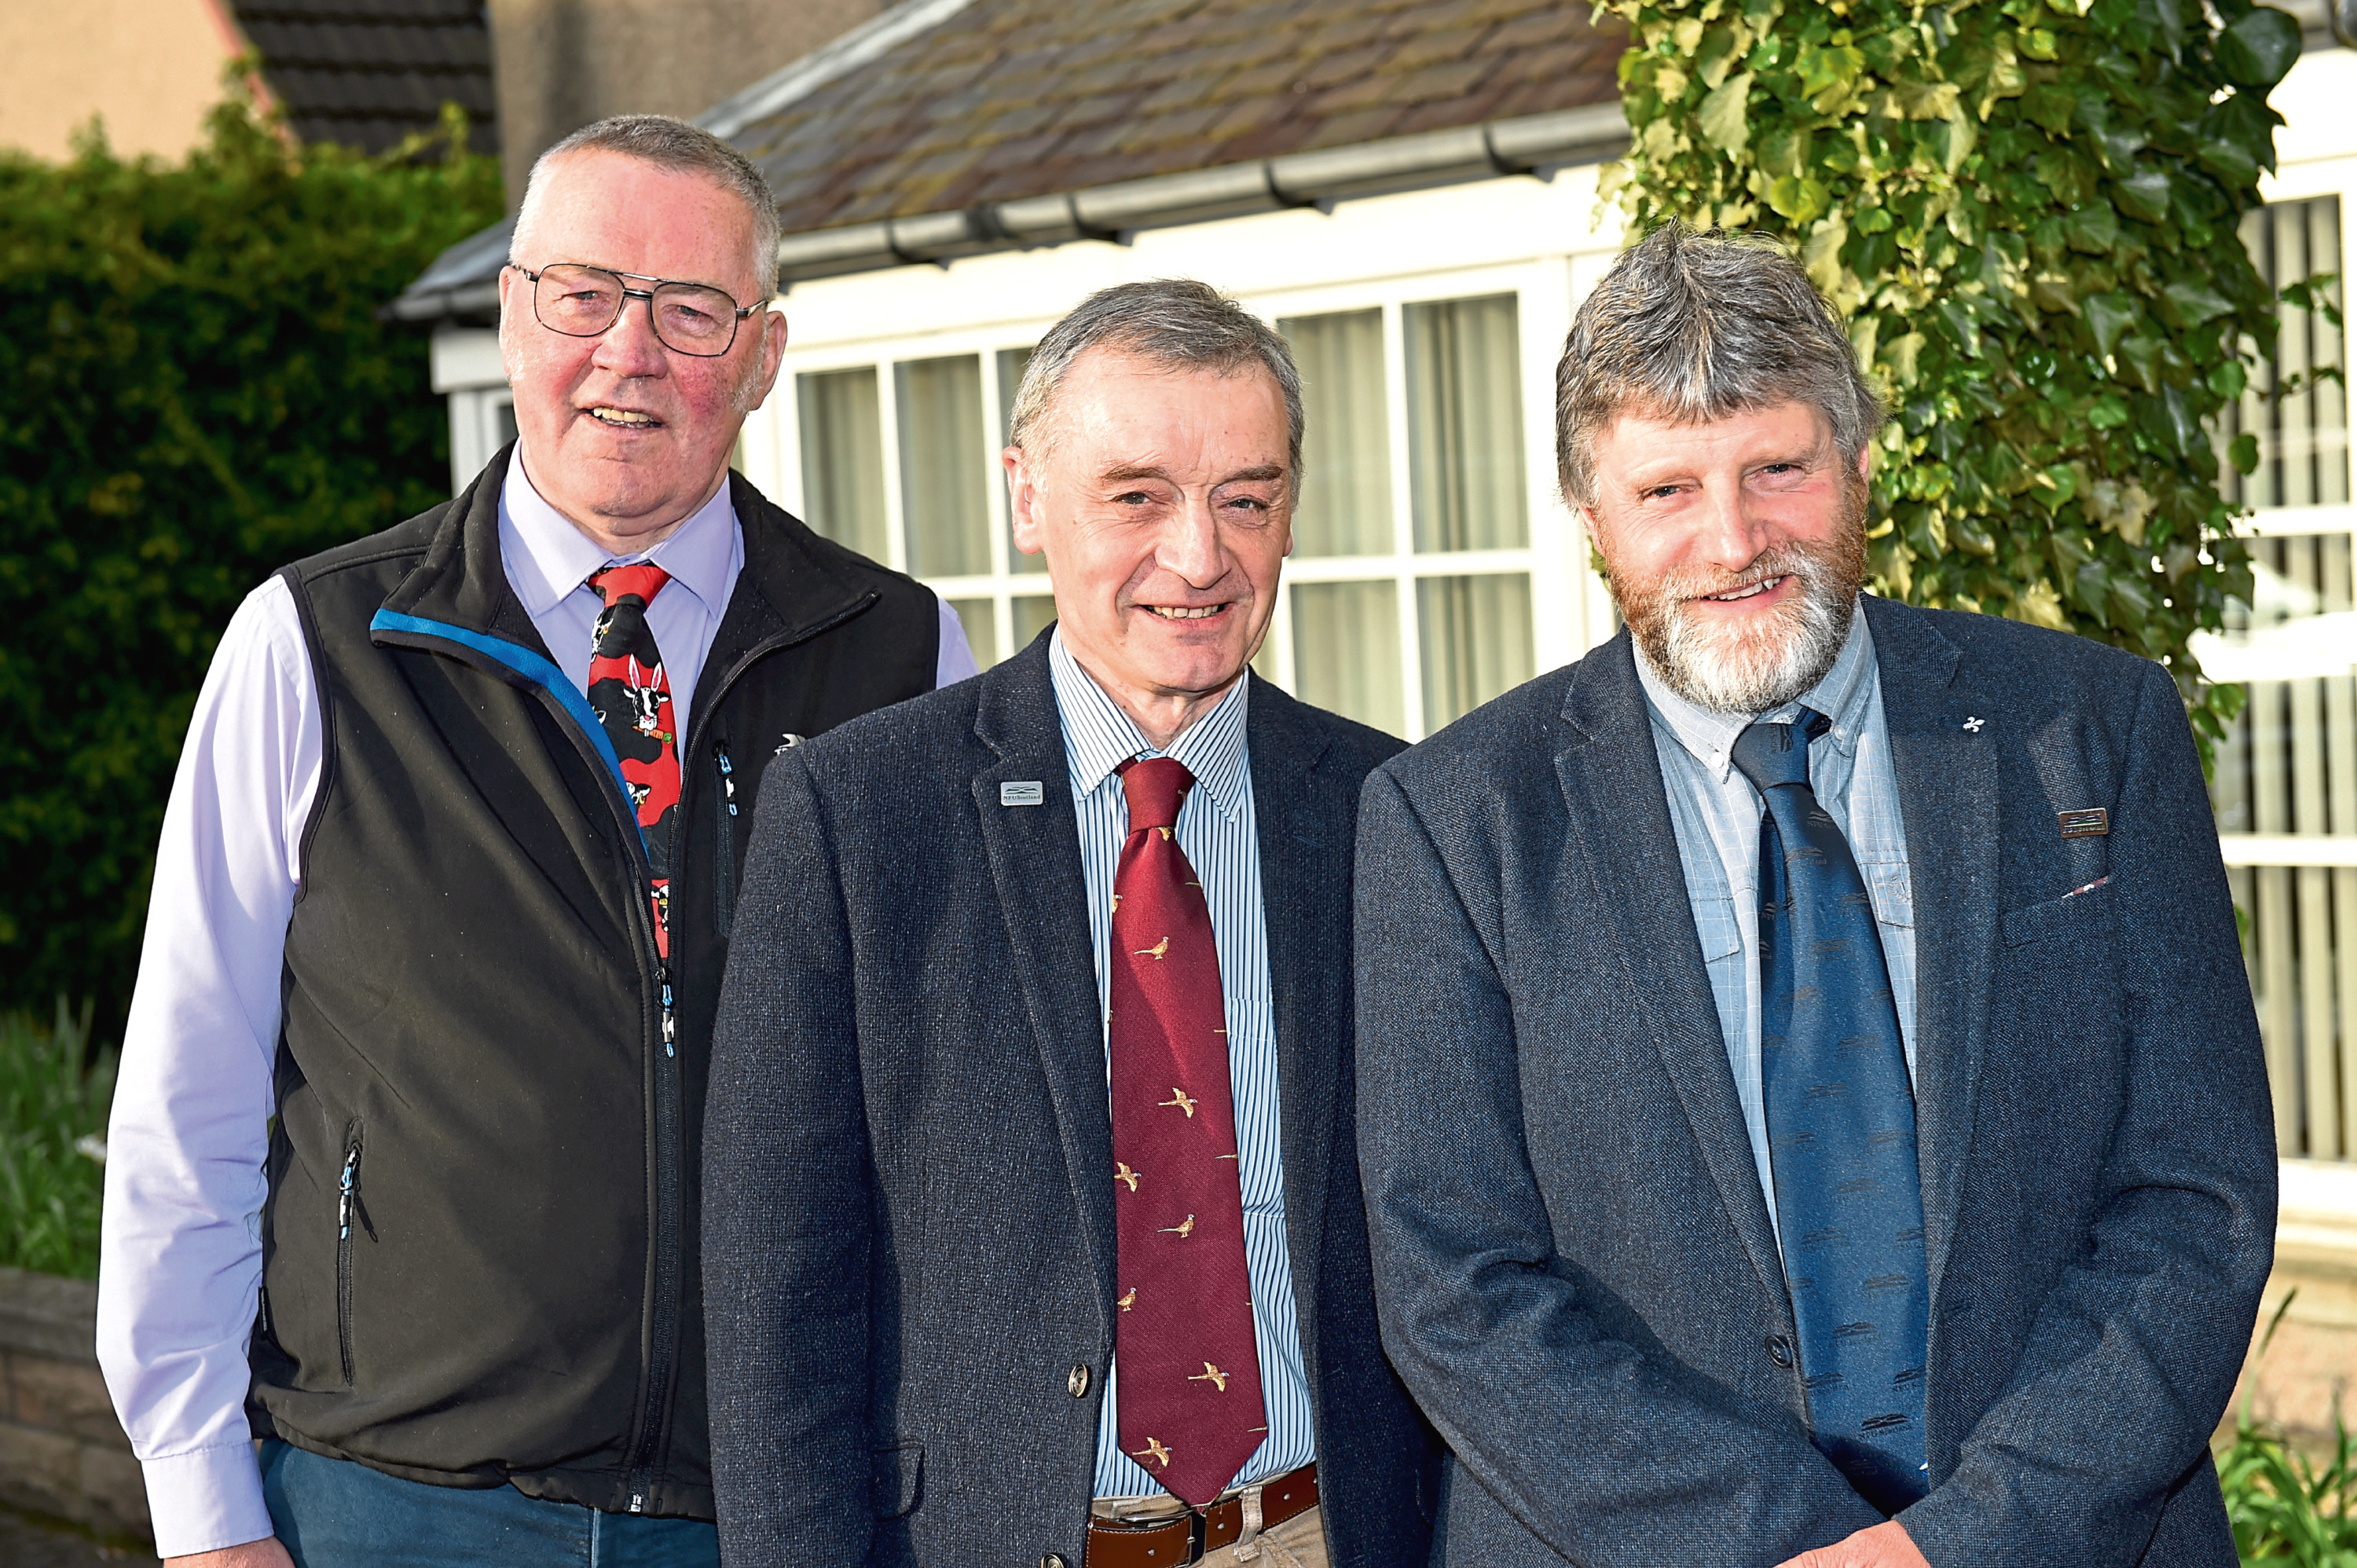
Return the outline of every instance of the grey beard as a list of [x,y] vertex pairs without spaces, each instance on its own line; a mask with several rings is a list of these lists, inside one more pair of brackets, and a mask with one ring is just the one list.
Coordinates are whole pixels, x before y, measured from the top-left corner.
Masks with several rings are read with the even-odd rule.
[[1840,655],[1850,628],[1857,586],[1817,559],[1795,555],[1782,567],[1799,579],[1803,591],[1792,609],[1781,617],[1769,635],[1740,638],[1706,633],[1683,605],[1673,604],[1649,618],[1639,637],[1651,663],[1672,689],[1699,706],[1717,713],[1748,717],[1776,709],[1803,695],[1824,679]]

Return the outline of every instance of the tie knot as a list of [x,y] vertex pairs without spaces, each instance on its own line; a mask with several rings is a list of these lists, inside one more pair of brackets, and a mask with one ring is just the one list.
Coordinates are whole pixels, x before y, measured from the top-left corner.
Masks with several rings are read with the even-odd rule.
[[590,575],[587,581],[601,596],[608,609],[615,608],[625,597],[637,599],[642,607],[650,603],[671,578],[663,569],[650,563],[609,565]]
[[1808,742],[1824,732],[1831,721],[1824,715],[1803,706],[1792,723],[1754,723],[1739,735],[1730,751],[1735,767],[1761,792],[1777,786],[1806,785],[1809,779]]
[[1195,779],[1184,765],[1168,757],[1127,761],[1118,768],[1127,802],[1130,833],[1156,828],[1175,828],[1183,798]]

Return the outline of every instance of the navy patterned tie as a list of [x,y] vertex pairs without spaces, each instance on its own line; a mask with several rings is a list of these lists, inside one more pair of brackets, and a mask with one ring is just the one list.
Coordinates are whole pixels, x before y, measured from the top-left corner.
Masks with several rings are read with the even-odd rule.
[[1829,727],[1824,715],[1803,707],[1796,724],[1752,724],[1735,742],[1732,760],[1765,800],[1760,836],[1761,1072],[1781,1240],[1800,1339],[1801,1366],[1813,1441],[1870,1502],[1891,1513],[1925,1496],[1924,1386],[1928,1286],[1913,1098],[1893,995],[1870,900],[1847,842],[1808,784],[1808,742]]

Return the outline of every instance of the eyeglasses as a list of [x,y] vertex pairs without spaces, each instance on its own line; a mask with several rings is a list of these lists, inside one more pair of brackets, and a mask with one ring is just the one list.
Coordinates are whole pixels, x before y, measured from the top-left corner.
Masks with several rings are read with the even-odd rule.
[[[727,292],[709,285],[622,273],[576,263],[556,263],[535,272],[512,263],[507,264],[533,284],[534,317],[543,327],[569,337],[600,337],[613,326],[630,298],[646,300],[651,328],[660,341],[676,352],[697,357],[719,357],[730,350],[741,321],[769,303],[767,297],[741,308]],[[629,283],[645,284],[652,287],[630,287]]]

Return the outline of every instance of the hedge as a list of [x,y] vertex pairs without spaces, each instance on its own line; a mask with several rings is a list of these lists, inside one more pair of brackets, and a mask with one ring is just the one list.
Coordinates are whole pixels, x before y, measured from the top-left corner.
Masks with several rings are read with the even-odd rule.
[[275,124],[231,102],[211,114],[204,144],[179,165],[116,157],[92,131],[62,165],[0,154],[0,616],[11,628],[0,650],[0,835],[10,874],[0,886],[0,1005],[48,1011],[59,995],[96,1000],[102,1033],[128,1001],[164,804],[196,692],[221,631],[242,597],[280,564],[400,520],[448,494],[447,415],[428,386],[427,343],[416,331],[380,322],[375,313],[442,249],[500,216],[497,162],[463,152],[463,122],[447,122],[440,137],[372,158],[330,145],[298,146]]

